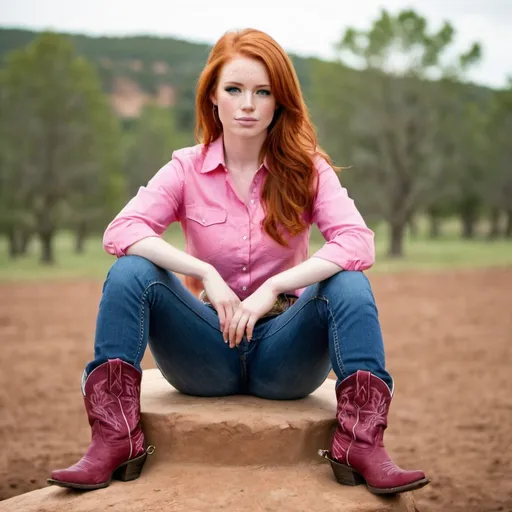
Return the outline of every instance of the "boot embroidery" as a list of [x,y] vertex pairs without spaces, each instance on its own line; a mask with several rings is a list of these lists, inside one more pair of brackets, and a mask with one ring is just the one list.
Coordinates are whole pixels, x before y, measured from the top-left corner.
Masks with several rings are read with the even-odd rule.
[[140,394],[140,387],[137,382],[136,379],[129,375],[125,375],[124,382],[125,386],[123,395],[121,398],[125,414],[129,423],[130,430],[134,430],[139,422],[140,408],[139,398]]
[[364,408],[369,398],[369,391],[366,385],[364,385],[360,387],[359,386],[356,392],[354,397],[354,401],[357,406],[361,408]]
[[396,475],[402,473],[402,471],[393,461],[389,460],[382,463],[381,463],[380,467],[384,473],[385,472],[388,476],[390,476]]
[[361,423],[361,427],[363,431],[367,431],[379,426],[386,426],[387,408],[386,400],[382,393],[376,389],[374,389],[366,408],[364,410],[364,418]]
[[348,387],[343,390],[339,397],[338,404],[338,423],[341,428],[345,433],[349,433],[347,426],[351,418],[351,404],[350,397],[354,391],[354,387]]
[[109,365],[111,382],[110,383],[110,390],[114,395],[119,397],[121,394],[123,389],[122,384],[122,367],[120,363],[115,363],[110,360]]
[[105,379],[100,381],[93,386],[93,392],[88,398],[91,405],[91,411],[93,415],[97,417],[117,431],[121,431],[122,426],[115,414],[113,405],[116,403],[110,394],[104,392],[107,380]]

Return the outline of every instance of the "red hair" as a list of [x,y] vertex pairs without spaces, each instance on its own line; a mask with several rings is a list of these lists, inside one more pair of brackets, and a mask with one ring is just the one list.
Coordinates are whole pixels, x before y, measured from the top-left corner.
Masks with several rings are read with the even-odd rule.
[[303,214],[310,214],[314,200],[316,175],[313,159],[317,154],[323,157],[332,165],[330,158],[318,148],[317,137],[304,101],[298,79],[291,60],[281,46],[265,33],[254,29],[226,33],[214,46],[198,81],[196,100],[196,139],[207,146],[222,134],[222,129],[214,117],[211,97],[215,91],[222,68],[232,58],[239,55],[261,61],[265,66],[269,75],[271,89],[278,106],[260,154],[260,163],[266,157],[269,172],[262,191],[262,199],[266,213],[263,228],[272,238],[282,245],[288,245],[282,233],[295,236],[308,227]]

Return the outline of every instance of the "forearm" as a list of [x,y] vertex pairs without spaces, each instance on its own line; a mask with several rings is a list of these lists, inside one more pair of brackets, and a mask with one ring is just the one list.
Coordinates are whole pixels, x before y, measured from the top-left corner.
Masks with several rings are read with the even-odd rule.
[[312,257],[307,260],[292,268],[278,274],[269,279],[273,289],[277,294],[297,289],[304,288],[310,285],[320,282],[343,270],[340,266],[327,260]]
[[147,237],[131,245],[126,251],[126,255],[137,255],[145,258],[164,269],[203,280],[205,276],[213,267],[209,264],[202,261],[176,248],[159,237]]

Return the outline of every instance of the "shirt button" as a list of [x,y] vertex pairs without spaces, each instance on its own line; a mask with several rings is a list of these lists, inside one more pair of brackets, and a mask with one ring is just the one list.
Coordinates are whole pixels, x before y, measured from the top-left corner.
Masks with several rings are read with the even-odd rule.
[[243,237],[243,240],[247,240],[247,236],[245,234]]
[[246,287],[246,286],[243,286],[242,290],[243,289],[244,292],[247,288]]
[[206,222],[204,218],[203,217],[202,222],[204,224]]
[[253,204],[255,203],[255,200],[251,200],[250,203]]
[[242,270],[245,271],[248,269],[244,266]]

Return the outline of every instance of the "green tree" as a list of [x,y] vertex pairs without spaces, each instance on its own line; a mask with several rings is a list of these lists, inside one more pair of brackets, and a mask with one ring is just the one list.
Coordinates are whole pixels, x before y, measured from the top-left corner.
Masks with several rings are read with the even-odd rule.
[[127,181],[128,193],[132,196],[136,193],[139,187],[146,184],[157,171],[166,163],[171,160],[172,152],[177,149],[193,144],[193,137],[188,133],[181,132],[177,127],[174,110],[165,109],[149,103],[144,109],[133,130],[125,135],[124,147],[125,159],[124,168]]
[[490,238],[500,235],[500,220],[503,213],[506,222],[503,234],[508,237],[512,237],[512,146],[511,142],[512,136],[512,78],[510,78],[508,88],[494,93],[489,111],[488,124],[486,128],[489,143],[486,154],[488,160],[485,169],[486,174],[485,187],[485,201],[491,213],[491,229],[489,233]]
[[[403,241],[405,229],[415,213],[427,204],[442,184],[444,166],[442,153],[436,151],[442,114],[442,94],[438,81],[439,77],[448,76],[460,68],[466,68],[480,57],[480,48],[475,43],[466,54],[459,56],[455,62],[444,62],[454,37],[454,28],[446,22],[437,33],[430,31],[426,19],[410,9],[391,15],[384,9],[368,30],[347,29],[338,45],[340,59],[345,68],[352,64],[363,72],[350,76],[348,83],[335,93],[331,91],[330,118],[336,117],[334,110],[338,109],[338,135],[341,131],[347,138],[344,144],[350,146],[351,163],[355,164],[360,181],[365,183],[365,194],[371,197],[368,201],[388,223],[390,230],[389,255],[395,257],[403,256]],[[342,97],[340,108],[334,99]],[[326,82],[323,87],[332,89]]]
[[[33,141],[28,137],[21,137],[16,140],[15,133],[22,134],[24,130],[30,128],[30,120],[27,105],[20,101],[19,95],[13,96],[8,86],[8,76],[5,70],[0,70],[0,233],[6,235],[9,241],[9,254],[11,258],[19,257],[23,252],[33,227],[33,216],[27,207],[32,197],[32,190],[29,180],[25,177],[34,171],[30,157],[33,147]],[[23,84],[19,82],[17,91],[22,90]]]
[[9,54],[1,74],[2,106],[0,117],[2,177],[5,186],[3,193],[9,196],[10,203],[3,210],[3,227],[6,232],[16,231],[20,225],[20,219],[28,218],[41,241],[42,250],[41,262],[54,263],[53,237],[70,211],[83,219],[89,207],[108,195],[101,192],[110,186],[119,167],[114,162],[116,158],[116,125],[106,99],[102,92],[98,76],[92,64],[82,57],[77,56],[73,46],[67,38],[51,33],[44,33],[25,48]]

